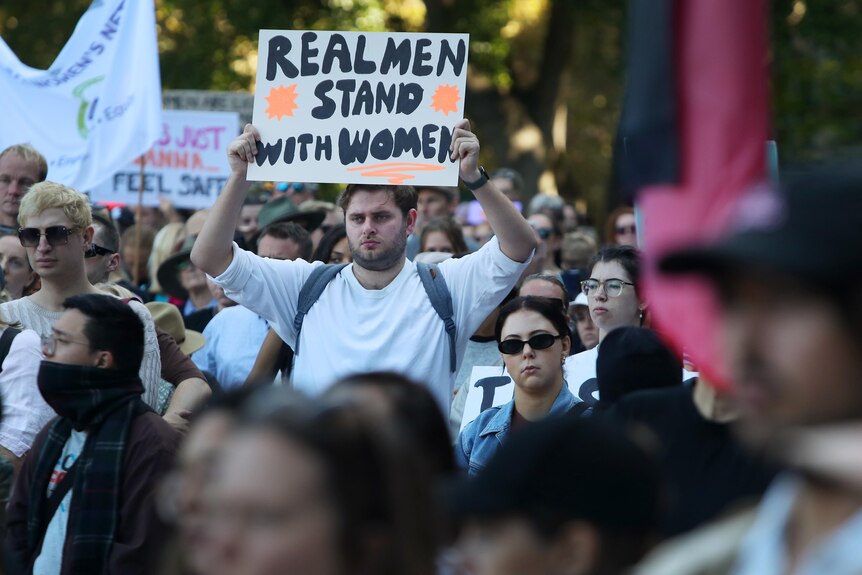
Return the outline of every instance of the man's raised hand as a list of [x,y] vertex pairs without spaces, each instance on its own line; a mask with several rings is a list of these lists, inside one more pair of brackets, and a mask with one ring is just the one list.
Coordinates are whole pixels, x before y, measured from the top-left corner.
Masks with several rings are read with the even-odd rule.
[[249,164],[254,161],[254,158],[257,153],[257,141],[261,140],[260,134],[256,127],[251,124],[246,124],[243,132],[229,144],[227,153],[230,166],[232,171],[239,174],[245,175]]
[[480,146],[479,141],[475,134],[470,131],[470,123],[468,119],[463,119],[454,125],[450,151],[452,160],[460,158],[461,162],[460,167],[460,175],[462,180],[468,182],[473,182],[479,179],[481,175],[478,168]]

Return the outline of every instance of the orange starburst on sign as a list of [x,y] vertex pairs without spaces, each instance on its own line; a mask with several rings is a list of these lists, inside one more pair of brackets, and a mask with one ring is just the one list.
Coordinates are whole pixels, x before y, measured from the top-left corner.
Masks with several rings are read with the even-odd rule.
[[458,108],[458,103],[461,99],[459,91],[457,87],[453,85],[439,85],[432,98],[432,109],[438,112],[443,112],[446,116],[450,112],[457,112]]
[[266,98],[269,105],[265,112],[270,120],[277,117],[280,120],[284,116],[293,116],[294,112],[297,108],[296,99],[298,95],[295,90],[297,85],[295,84],[288,86],[280,86],[271,88],[270,93]]

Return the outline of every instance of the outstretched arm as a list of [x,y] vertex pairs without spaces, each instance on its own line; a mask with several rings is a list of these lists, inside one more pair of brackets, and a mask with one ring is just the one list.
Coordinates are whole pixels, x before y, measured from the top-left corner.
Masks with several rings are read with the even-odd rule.
[[223,273],[233,260],[232,243],[235,229],[239,218],[243,203],[250,186],[246,178],[248,164],[252,162],[257,152],[256,143],[261,138],[258,131],[252,124],[247,124],[242,134],[232,141],[227,150],[228,158],[232,172],[222,192],[211,211],[194,245],[191,255],[192,262],[199,268],[214,277]]
[[[529,258],[537,244],[533,230],[508,198],[488,181],[484,185],[473,192],[483,209],[489,223],[498,239],[501,251],[512,260],[522,263]],[[453,159],[461,157],[460,174],[462,180],[466,182],[474,182],[480,179],[478,159],[480,147],[478,139],[470,130],[470,124],[466,118],[455,124],[452,143],[450,147]]]

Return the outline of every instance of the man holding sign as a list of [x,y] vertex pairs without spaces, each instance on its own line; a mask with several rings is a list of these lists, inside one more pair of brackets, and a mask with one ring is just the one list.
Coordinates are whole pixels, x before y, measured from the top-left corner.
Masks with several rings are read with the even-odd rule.
[[[259,150],[260,132],[250,124],[227,150],[232,172],[192,251],[192,261],[215,279],[229,297],[265,317],[289,346],[298,348],[292,380],[297,389],[318,394],[340,377],[363,371],[392,370],[429,383],[437,401],[448,412],[454,375],[450,369],[447,333],[422,284],[415,263],[406,259],[406,240],[414,228],[417,215],[415,190],[408,185],[350,184],[338,201],[343,210],[353,262],[337,274],[305,317],[299,341],[294,324],[300,291],[314,268],[323,264],[300,261],[276,261],[260,258],[232,244],[232,234],[250,185],[245,176]],[[469,337],[512,288],[529,260],[536,244],[533,231],[511,202],[491,184],[478,162],[480,146],[466,119],[455,123],[449,148],[451,160],[460,160],[459,174],[464,184],[474,192],[497,236],[474,254],[440,263],[439,270],[451,294],[456,330],[456,357],[459,364]]]

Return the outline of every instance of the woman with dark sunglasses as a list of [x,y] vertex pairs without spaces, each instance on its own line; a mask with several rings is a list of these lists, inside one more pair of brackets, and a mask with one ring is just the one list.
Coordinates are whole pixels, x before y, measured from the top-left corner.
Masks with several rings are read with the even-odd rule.
[[501,406],[486,409],[460,433],[456,448],[456,459],[461,468],[473,476],[484,467],[509,434],[535,421],[580,409],[578,400],[569,390],[563,375],[563,365],[571,346],[571,338],[567,320],[557,300],[537,297],[517,297],[501,309],[495,328],[495,337],[507,371],[515,384],[513,400]]

